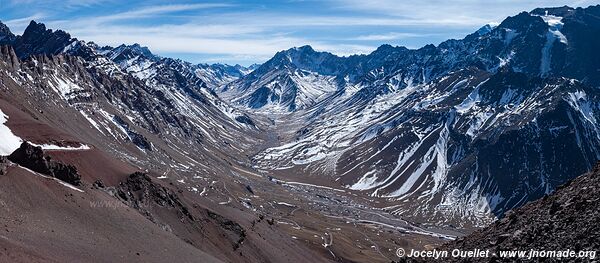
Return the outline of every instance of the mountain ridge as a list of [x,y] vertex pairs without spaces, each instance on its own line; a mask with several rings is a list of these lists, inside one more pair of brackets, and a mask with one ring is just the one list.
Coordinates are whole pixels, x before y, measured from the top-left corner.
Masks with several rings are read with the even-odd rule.
[[[578,40],[576,36],[566,36],[553,26],[560,25],[568,35],[572,28],[582,24],[580,19],[571,19],[576,16],[593,20],[600,7],[592,6],[585,9],[565,7],[549,8],[540,8],[507,18],[497,26],[478,31],[460,40],[447,40],[437,46],[429,45],[416,49],[383,45],[368,55],[353,55],[346,57],[340,57],[327,52],[317,52],[309,46],[301,46],[278,52],[272,59],[268,61],[254,74],[229,85],[224,91],[231,93],[228,97],[247,96],[251,99],[240,99],[233,101],[250,108],[261,108],[256,105],[247,105],[265,92],[248,95],[258,89],[265,90],[266,86],[256,75],[265,75],[274,69],[294,67],[300,70],[313,72],[322,75],[337,77],[339,82],[346,80],[353,83],[372,78],[375,70],[380,67],[391,71],[404,69],[415,81],[426,82],[443,75],[447,72],[472,65],[485,70],[493,70],[501,66],[510,66],[516,71],[525,71],[532,74],[544,75],[552,74],[551,70],[580,79],[589,75],[598,62],[591,62],[587,56],[562,54],[571,52],[566,48],[566,39],[573,38],[573,44],[586,48],[588,44]],[[586,72],[578,72],[569,64],[580,64],[580,61],[590,61],[591,65],[580,68]],[[414,70],[409,72],[412,63],[419,68],[431,68],[431,72],[423,74]],[[561,14],[566,22],[551,20],[554,14]],[[278,101],[281,94],[268,87],[269,94],[276,94],[274,101]],[[518,54],[528,54],[527,57],[512,56],[511,52]],[[238,86],[239,92],[231,92],[233,86]],[[600,79],[589,79],[596,86]],[[476,46],[483,41],[487,41],[486,46]],[[422,60],[429,56],[437,60]],[[511,44],[512,41],[522,41],[517,45]],[[517,32],[530,32],[526,34],[513,34]],[[288,105],[289,101],[284,100],[281,104]],[[289,107],[287,111],[294,111],[295,107]],[[328,95],[342,87],[329,91]],[[528,39],[518,40],[524,36]],[[261,103],[262,107],[268,103]],[[591,31],[588,36],[594,35]],[[446,51],[448,56],[443,55]]]
[[[268,73],[261,76],[246,76],[231,84],[246,89],[239,95],[252,94],[252,87],[262,94],[273,84],[295,86],[279,80],[268,82],[271,75],[297,74],[288,70],[289,65],[307,66],[311,63],[290,63],[288,53],[304,55],[316,54],[313,61],[323,62],[311,72],[318,75],[324,67],[344,70],[328,70],[335,82],[320,102],[313,102],[302,108],[286,108],[284,117],[277,117],[291,122],[280,121],[282,131],[292,127],[295,132],[278,133],[288,141],[267,149],[254,157],[259,169],[305,173],[308,177],[327,174],[344,187],[380,197],[391,198],[399,201],[389,207],[391,212],[406,215],[428,206],[426,213],[414,212],[414,218],[436,213],[438,219],[452,221],[454,217],[484,225],[491,221],[482,215],[501,216],[505,211],[543,195],[566,180],[590,169],[598,156],[596,117],[599,107],[594,101],[598,80],[588,77],[600,64],[591,63],[576,70],[564,69],[564,65],[596,60],[600,57],[597,51],[585,52],[585,58],[570,56],[588,48],[587,43],[597,41],[594,34],[587,35],[588,41],[579,40],[579,31],[590,31],[600,22],[594,14],[600,11],[600,6],[592,6],[586,9],[560,8],[538,9],[509,17],[499,24],[461,39],[444,41],[438,46],[430,45],[414,50],[384,45],[369,55],[342,57],[317,52],[307,47],[285,50],[255,71],[253,75]],[[570,159],[556,149],[564,149],[585,162],[566,167],[545,159]],[[245,104],[249,100],[239,99],[232,101],[261,113],[266,109]],[[507,164],[513,152],[521,152],[525,159],[513,158],[514,168]],[[346,61],[345,68],[326,64],[337,59]],[[277,65],[286,65],[285,70],[277,71]],[[591,143],[582,144],[583,136]],[[565,14],[558,18],[552,14]]]

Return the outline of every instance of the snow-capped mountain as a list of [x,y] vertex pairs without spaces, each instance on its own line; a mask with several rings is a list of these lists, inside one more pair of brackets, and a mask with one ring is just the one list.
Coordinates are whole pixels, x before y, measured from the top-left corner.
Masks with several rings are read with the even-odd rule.
[[[598,38],[600,5],[584,9],[562,8],[538,9],[507,18],[496,27],[486,26],[461,40],[449,40],[436,47],[431,45],[415,50],[385,45],[366,56],[337,57],[331,54],[303,52],[304,56],[277,56],[250,74],[231,84],[248,91],[250,98],[259,90],[270,87],[263,80],[293,78],[296,73],[287,68],[311,70],[316,79],[330,77],[337,86],[311,82],[303,85],[317,89],[325,89],[324,96],[288,117],[293,123],[280,122],[281,138],[289,138],[279,146],[266,149],[255,157],[258,167],[317,175],[329,175],[332,180],[350,189],[396,201],[388,208],[391,212],[414,217],[430,216],[441,221],[458,222],[466,220],[480,224],[485,224],[505,211],[546,194],[563,182],[588,170],[600,156],[600,132],[596,119],[600,111],[597,102],[599,80],[593,72],[600,68],[598,51],[591,48],[591,43],[600,44]],[[263,104],[247,104],[250,100],[238,100],[249,108],[261,108]]]
[[155,63],[161,60],[161,58],[151,53],[147,47],[143,47],[138,44],[128,45],[123,44],[115,48],[109,46],[99,47],[92,43],[89,45],[92,46],[98,54],[106,56],[117,64],[122,70],[136,74],[146,69]]
[[306,109],[335,92],[338,88],[337,77],[329,73],[328,65],[339,65],[339,63],[333,63],[329,64],[328,59],[339,59],[332,54],[324,52],[316,52],[308,45],[279,52],[271,59],[250,73],[236,81],[232,82],[220,89],[220,94],[226,98],[230,98],[235,103],[254,109],[264,108],[268,111],[291,112],[302,109]]
[[245,67],[238,64],[234,65],[220,64],[200,64],[196,65],[195,71],[197,76],[207,83],[208,87],[214,90],[218,90],[229,83],[238,79],[250,73],[259,66],[256,63],[248,67]]
[[152,68],[162,64],[168,64],[185,70],[187,75],[191,73],[189,77],[198,79],[205,83],[208,88],[215,90],[251,72],[257,65],[253,65],[247,68],[241,65],[213,64],[194,64],[177,59],[167,58],[163,58],[152,53],[147,47],[143,47],[138,44],[128,45],[121,45],[115,48],[109,46],[103,47],[99,47],[91,43],[96,52],[109,58],[120,66],[121,69],[136,75],[142,76],[153,70]]
[[[360,93],[368,99],[387,92],[392,88],[377,83],[393,77],[397,83],[427,83],[458,69],[473,67],[492,72],[502,67],[511,67],[514,71],[543,76],[562,76],[589,81],[597,84],[599,80],[591,75],[598,65],[594,59],[583,55],[594,51],[590,48],[599,41],[595,36],[598,30],[595,26],[595,7],[574,9],[566,7],[560,8],[538,9],[508,18],[496,27],[486,25],[476,32],[461,40],[448,40],[437,46],[429,45],[416,50],[384,45],[369,55],[340,57],[324,52],[316,52],[309,45],[280,52],[253,73],[229,85],[224,89],[225,96],[236,97],[235,102],[249,108],[260,108],[274,103],[281,104],[290,111],[296,110],[298,102],[304,108],[339,90],[343,90],[357,84],[377,86]],[[300,78],[307,75],[315,75],[309,78]],[[301,98],[313,98],[307,102]]]
[[[137,44],[105,47],[71,38],[66,32],[47,30],[43,24],[32,22],[22,36],[15,36],[4,28],[1,40],[13,46],[17,57],[25,58],[39,54],[68,54],[83,58],[82,66],[118,79],[124,87],[137,86],[165,103],[157,108],[130,96],[143,91],[135,89],[128,92],[101,81],[100,85],[111,88],[101,93],[124,114],[109,113],[101,115],[107,120],[97,120],[83,101],[91,91],[85,88],[71,88],[75,80],[57,79],[62,96],[93,123],[112,123],[142,150],[152,150],[152,145],[142,140],[144,136],[134,128],[132,121],[150,133],[163,134],[162,126],[178,128],[169,132],[173,137],[222,143],[221,137],[236,140],[224,123],[243,134],[260,129],[244,110],[251,110],[260,118],[278,116],[269,129],[280,139],[280,145],[269,147],[254,158],[258,167],[265,169],[302,169],[311,174],[328,173],[342,186],[378,197],[391,198],[399,202],[389,209],[404,216],[415,207],[421,207],[414,215],[430,214],[444,218],[450,215],[484,223],[491,217],[550,191],[559,183],[588,169],[597,157],[595,88],[599,84],[596,52],[590,48],[597,43],[597,7],[575,9],[563,7],[533,10],[509,17],[497,26],[485,26],[463,39],[446,41],[437,46],[430,45],[414,50],[384,45],[370,54],[340,57],[305,46],[279,52],[270,60],[252,70],[240,66],[193,64],[175,59],[159,57]],[[523,151],[526,161],[484,157],[501,148],[491,146],[503,140],[511,140],[501,145],[525,148],[505,148],[502,154]],[[556,162],[576,156],[586,161],[576,165],[565,166]],[[556,151],[575,141],[567,157]],[[523,161],[504,172],[501,166]],[[221,100],[220,96],[243,108],[238,109]],[[528,144],[511,144],[526,137]],[[145,114],[160,108],[154,117]],[[551,136],[566,136],[559,141]]]
[[[94,43],[73,39],[65,32],[46,29],[44,25],[32,21],[25,31],[24,35],[15,37],[10,49],[5,51],[5,56],[15,63],[6,74],[14,74],[14,81],[26,89],[40,84],[47,99],[40,103],[56,103],[58,99],[102,135],[115,140],[106,146],[112,151],[128,156],[144,155],[139,161],[164,163],[164,159],[177,155],[186,156],[190,150],[182,150],[192,142],[206,145],[204,150],[194,153],[207,156],[199,158],[217,158],[215,152],[230,155],[242,154],[240,146],[246,142],[235,137],[236,133],[252,133],[257,130],[249,116],[223,102],[195,73],[196,66],[179,60],[157,57],[146,48],[138,45],[112,47],[99,47]],[[187,160],[186,169],[201,165],[198,161]],[[124,151],[120,143],[128,144],[134,147]],[[41,69],[43,73],[35,72]],[[154,140],[160,139],[160,144]],[[231,146],[235,140],[236,146]]]

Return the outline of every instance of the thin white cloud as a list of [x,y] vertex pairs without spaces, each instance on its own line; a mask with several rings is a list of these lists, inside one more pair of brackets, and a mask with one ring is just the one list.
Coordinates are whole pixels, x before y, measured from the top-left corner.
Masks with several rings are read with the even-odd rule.
[[10,6],[21,7],[32,7],[32,6],[40,8],[51,8],[67,10],[72,10],[84,7],[91,7],[112,2],[115,2],[115,0],[13,0],[9,1]]
[[241,25],[247,24],[266,27],[343,27],[366,26],[443,26],[448,27],[465,26],[482,25],[490,19],[459,15],[451,17],[414,18],[408,17],[400,17],[380,16],[367,14],[351,16],[329,15],[303,15],[272,13],[228,13],[221,14],[217,17],[202,17],[210,20],[215,19],[231,21],[237,21]]
[[339,56],[347,56],[361,54],[368,54],[374,51],[377,48],[374,46],[363,45],[351,44],[334,44],[328,43],[312,42],[314,43],[307,42],[307,44],[310,44],[315,50],[320,51],[324,51],[332,53]]
[[131,11],[128,11],[109,15],[92,17],[88,19],[88,23],[106,23],[115,22],[121,20],[137,19],[144,18],[153,17],[157,15],[166,14],[177,12],[188,11],[203,9],[223,7],[227,7],[232,5],[227,4],[209,3],[203,3],[199,4],[180,4],[166,5],[150,6]]
[[339,9],[351,10],[362,13],[367,13],[390,17],[400,17],[407,20],[420,21],[427,23],[434,21],[453,21],[457,20],[474,21],[497,21],[502,20],[510,15],[514,15],[522,11],[528,11],[538,7],[553,7],[566,5],[573,6],[586,6],[598,1],[586,0],[575,1],[561,0],[498,0],[492,1],[470,0],[438,0],[416,1],[378,0],[331,0],[332,5]]
[[115,46],[124,43],[130,44],[137,43],[147,46],[157,54],[166,53],[197,54],[206,56],[219,55],[215,57],[245,58],[243,60],[265,61],[278,51],[301,45],[310,44],[316,49],[344,56],[355,54],[364,54],[372,52],[377,47],[348,42],[369,40],[376,41],[385,41],[419,36],[419,34],[395,32],[384,34],[361,35],[342,39],[336,38],[317,40],[286,33],[295,29],[365,26],[399,26],[432,25],[456,26],[482,24],[482,21],[473,21],[472,19],[434,20],[427,21],[401,18],[380,18],[372,16],[362,17],[336,16],[290,15],[275,13],[247,13],[234,12],[200,16],[192,18],[184,24],[165,24],[148,27],[128,24],[123,20],[152,18],[157,15],[192,10],[225,6],[226,5],[198,4],[194,5],[181,5],[157,6],[105,16],[85,17],[73,20],[47,21],[48,27],[64,29],[75,37],[105,45]]
[[107,34],[80,35],[82,39],[92,40],[96,42],[115,46],[125,42],[129,44],[136,43],[150,47],[152,51],[159,53],[181,53],[204,54],[228,54],[234,56],[239,56],[269,58],[278,51],[284,50],[295,46],[299,46],[309,44],[318,50],[328,51],[340,55],[345,55],[369,53],[376,48],[372,46],[343,44],[339,45],[305,39],[301,38],[272,36],[268,38],[237,38],[233,39],[219,38],[208,38],[177,36],[173,36],[167,33],[162,33],[150,35],[143,33],[137,34],[133,32],[127,34],[116,34],[111,33]]
[[351,39],[351,40],[368,41],[380,41],[393,40],[410,38],[421,37],[425,37],[431,35],[431,34],[408,33],[396,32],[389,32],[391,33],[381,34],[362,35]]
[[69,26],[70,21],[58,21],[54,22],[49,22],[48,25],[55,28],[67,28],[70,33],[77,37],[83,36],[106,35],[122,36],[133,35],[143,35],[167,37],[210,38],[217,38],[236,37],[263,32],[262,28],[249,26],[243,27],[236,25],[210,25],[188,24],[170,24],[147,27],[137,26],[129,26],[109,25],[97,26],[91,25],[77,26],[75,27]]

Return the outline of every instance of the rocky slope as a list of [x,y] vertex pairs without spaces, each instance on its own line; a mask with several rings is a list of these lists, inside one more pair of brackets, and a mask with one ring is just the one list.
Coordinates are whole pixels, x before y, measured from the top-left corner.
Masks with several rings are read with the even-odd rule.
[[[9,90],[21,86],[20,92],[33,97],[26,100],[35,107],[58,105],[66,108],[96,130],[95,134],[86,134],[91,141],[98,140],[98,134],[114,139],[105,147],[114,152],[121,151],[119,144],[124,143],[134,147],[120,153],[123,158],[132,158],[130,151],[137,155],[146,155],[159,163],[176,155],[184,156],[192,150],[183,150],[191,142],[206,144],[205,150],[194,153],[207,155],[222,162],[215,153],[233,156],[237,154],[244,158],[242,152],[245,147],[231,147],[234,141],[242,145],[251,143],[254,136],[235,136],[235,134],[257,133],[251,119],[242,112],[230,107],[214,94],[203,81],[177,63],[154,56],[150,52],[143,53],[156,62],[148,63],[148,69],[138,65],[139,71],[135,71],[126,61],[133,56],[138,59],[145,50],[138,46],[137,51],[126,51],[129,47],[122,46],[112,53],[101,52],[94,44],[65,37],[65,32],[48,30],[41,24],[32,22],[22,37],[17,37],[11,48],[3,48],[4,59],[3,76],[8,79],[4,84]],[[59,54],[36,46],[39,41],[47,43],[46,38],[56,40],[56,46],[65,46]],[[199,158],[193,161],[188,159],[183,167],[193,167],[201,164],[193,162],[204,158]],[[71,128],[81,130],[79,123],[74,123]],[[40,39],[35,39],[34,33],[40,31]],[[22,53],[16,51],[32,49],[34,50]],[[160,138],[158,142],[148,137]]]
[[[443,245],[439,249],[443,250],[462,249],[460,250],[487,249],[497,253],[504,250],[533,250],[564,251],[568,249],[576,252],[583,251],[598,251],[600,247],[599,225],[589,222],[598,222],[600,215],[596,204],[600,199],[600,163],[590,172],[578,177],[560,186],[551,194],[509,212],[501,219],[489,226],[457,240]],[[572,257],[569,261],[589,260],[589,257],[579,259]],[[502,259],[510,263],[513,259]],[[488,261],[496,262],[499,258],[494,259]],[[549,261],[558,261],[556,258]]]
[[[33,21],[26,31],[28,36],[17,36],[14,42],[0,48],[0,130],[2,155],[10,155],[8,159],[2,158],[1,206],[4,225],[2,247],[11,248],[0,253],[1,260],[16,262],[41,261],[71,262],[82,261],[110,262],[114,260],[160,262],[177,254],[183,262],[193,262],[201,259],[209,262],[288,261],[315,259],[328,262],[327,256],[311,250],[292,238],[283,230],[265,223],[256,226],[251,223],[259,215],[239,201],[240,196],[245,196],[245,185],[231,178],[233,167],[248,161],[245,153],[260,137],[251,119],[223,102],[200,80],[167,63],[153,65],[161,70],[160,74],[143,77],[132,74],[88,43],[64,37],[64,32],[48,30]],[[60,52],[56,52],[57,43],[70,43]],[[275,248],[275,244],[287,251],[282,254]],[[129,177],[137,171],[148,175]],[[33,38],[33,31],[41,34],[39,39]],[[39,146],[34,148],[23,140]]]

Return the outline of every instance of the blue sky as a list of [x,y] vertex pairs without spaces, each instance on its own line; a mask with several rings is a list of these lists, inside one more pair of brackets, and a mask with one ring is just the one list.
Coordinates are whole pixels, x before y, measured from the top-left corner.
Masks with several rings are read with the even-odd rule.
[[586,6],[600,3],[600,1],[582,0],[509,0],[487,1],[463,0],[450,1],[436,0],[406,1],[380,0],[331,0],[235,1],[165,1],[157,0],[135,1],[100,0],[0,0],[0,19],[16,34],[21,34],[31,19],[47,24],[49,28],[65,30],[75,37],[103,45],[112,45],[140,43],[159,55],[180,58],[191,62],[222,63],[249,65],[266,61],[277,51],[308,44],[321,51],[327,51],[340,55],[369,53],[382,44],[389,44],[417,48],[429,43],[438,44],[447,38],[461,38],[487,23],[501,22],[507,16],[537,7],[560,6]]

